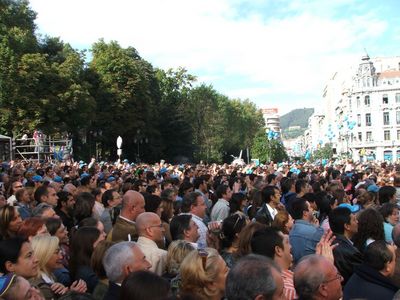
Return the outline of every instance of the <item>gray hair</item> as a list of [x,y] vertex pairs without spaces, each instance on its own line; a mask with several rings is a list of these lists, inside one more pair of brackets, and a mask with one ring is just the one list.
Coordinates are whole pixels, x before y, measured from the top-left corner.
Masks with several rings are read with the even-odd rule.
[[326,277],[325,273],[321,264],[321,262],[327,259],[320,255],[309,255],[300,260],[294,271],[294,282],[295,288],[299,298],[306,299],[312,299],[321,284],[325,281]]
[[228,300],[254,300],[258,295],[262,295],[267,299],[271,299],[277,288],[275,280],[272,273],[272,269],[274,269],[280,273],[279,269],[273,261],[265,256],[251,254],[244,257],[238,261],[228,274],[226,282],[226,296]]
[[116,244],[112,246],[106,251],[102,261],[103,261],[103,265],[107,275],[109,281],[116,283],[121,283],[124,278],[123,269],[125,265],[134,260],[134,256],[132,248],[136,246],[136,242],[131,242],[125,241],[127,242],[121,242]]
[[47,210],[51,208],[53,208],[54,207],[46,203],[41,203],[35,207],[32,212],[32,215],[35,217],[42,217],[43,213]]

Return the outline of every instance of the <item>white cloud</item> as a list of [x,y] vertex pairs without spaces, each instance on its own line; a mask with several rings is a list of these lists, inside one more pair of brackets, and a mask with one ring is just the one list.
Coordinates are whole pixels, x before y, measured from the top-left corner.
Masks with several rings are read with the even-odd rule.
[[[264,17],[267,13],[263,11],[235,19],[237,12],[232,4],[237,4],[241,1],[218,0],[171,0],[165,1],[159,0],[135,1],[123,0],[105,1],[51,0],[31,0],[31,5],[38,15],[37,23],[41,31],[53,36],[59,36],[66,42],[76,45],[89,45],[103,37],[106,41],[117,40],[123,47],[132,46],[139,50],[140,55],[156,66],[164,68],[183,66],[191,73],[213,85],[215,78],[219,83],[214,85],[222,92],[232,97],[250,98],[263,107],[263,97],[267,106],[271,96],[283,107],[303,107],[315,102],[321,94],[325,84],[333,72],[340,66],[356,62],[363,53],[363,47],[384,33],[388,25],[383,21],[370,14],[339,20],[318,14],[321,10],[322,5],[318,5],[319,1],[292,1],[288,10],[297,11],[291,16]],[[223,78],[228,75],[234,75],[237,80],[235,89],[224,87]],[[345,2],[327,1],[331,10]],[[242,85],[252,81],[252,88]],[[302,99],[302,104],[292,99]],[[307,9],[301,10],[304,5]]]

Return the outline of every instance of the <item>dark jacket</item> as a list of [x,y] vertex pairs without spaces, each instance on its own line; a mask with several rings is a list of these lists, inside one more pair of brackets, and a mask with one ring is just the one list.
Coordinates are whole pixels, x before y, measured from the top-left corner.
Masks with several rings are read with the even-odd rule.
[[103,300],[115,300],[120,299],[120,295],[121,287],[113,282],[109,282],[109,286],[106,295],[105,295]]
[[363,260],[363,255],[359,251],[346,237],[342,235],[336,234],[336,238],[333,244],[339,244],[333,251],[334,263],[336,267],[344,279],[341,285],[345,285],[353,273],[354,271],[354,267],[362,264]]
[[98,277],[90,266],[89,266],[82,265],[78,267],[74,280],[78,280],[81,279],[85,281],[87,286],[87,291],[88,293],[92,293],[99,281]]
[[256,221],[260,223],[265,224],[269,227],[272,223],[273,219],[266,205],[266,203],[264,203],[261,208],[257,211],[255,217],[254,217]]
[[281,199],[281,203],[285,205],[286,210],[289,212],[291,212],[291,206],[293,201],[297,198],[297,194],[294,192],[290,192],[289,190],[289,192],[283,195],[282,195]]
[[384,276],[378,271],[364,264],[356,267],[354,273],[350,278],[344,288],[343,293],[343,300],[359,298],[359,299],[374,300],[392,300],[395,294],[399,288],[388,278]]

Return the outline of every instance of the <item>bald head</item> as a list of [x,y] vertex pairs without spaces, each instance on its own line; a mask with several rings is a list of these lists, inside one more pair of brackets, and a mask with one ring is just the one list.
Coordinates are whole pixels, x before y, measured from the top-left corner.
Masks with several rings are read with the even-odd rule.
[[145,201],[143,195],[136,191],[130,190],[128,190],[124,195],[122,200],[122,204],[121,215],[122,216],[129,219],[133,221],[135,221],[138,216],[139,215],[144,212]]
[[164,236],[164,228],[161,221],[160,217],[156,214],[151,212],[144,212],[137,217],[136,222],[136,226],[139,236],[142,236],[152,240],[156,242],[159,242],[163,240]]
[[[326,258],[320,255],[308,255],[301,260],[297,265],[294,272],[294,282],[295,288],[300,298],[309,299],[322,299],[337,300],[342,297],[342,293],[341,284],[342,278],[338,275],[338,271],[332,262]],[[327,281],[331,283],[330,285],[326,285]]]
[[136,221],[136,225],[140,235],[147,227],[155,225],[160,224],[160,219],[158,215],[152,212],[144,212],[137,217]]

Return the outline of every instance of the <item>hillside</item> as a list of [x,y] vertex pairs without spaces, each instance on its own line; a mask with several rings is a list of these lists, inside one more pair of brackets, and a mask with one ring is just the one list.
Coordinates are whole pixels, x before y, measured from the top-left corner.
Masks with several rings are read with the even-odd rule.
[[[297,109],[293,110],[286,114],[280,117],[280,122],[282,130],[283,138],[289,139],[297,137],[303,134],[308,125],[308,121],[309,117],[313,114],[315,108],[305,108],[301,109]],[[289,129],[290,127],[296,127],[290,130]]]

